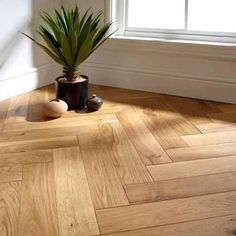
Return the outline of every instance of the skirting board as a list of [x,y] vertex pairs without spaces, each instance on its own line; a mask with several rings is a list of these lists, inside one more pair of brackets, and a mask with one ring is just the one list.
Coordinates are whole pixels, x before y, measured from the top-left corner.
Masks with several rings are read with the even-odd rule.
[[106,67],[102,65],[90,63],[85,63],[82,68],[82,71],[90,77],[90,83],[101,85],[111,86],[115,87],[132,89],[137,90],[154,92],[162,94],[166,94],[186,97],[202,99],[221,102],[232,103],[236,104],[236,83],[231,83],[216,81],[211,81],[204,78],[195,78],[192,75],[191,78],[186,78],[186,76],[181,77],[179,75],[155,73],[143,73],[139,71],[133,71],[132,68],[130,70],[126,68],[122,69],[110,65]]
[[20,94],[31,91],[40,87],[45,86],[54,82],[55,78],[59,76],[62,72],[61,73],[62,69],[58,65],[54,64],[48,64],[35,69],[31,69],[33,70],[29,72],[15,77],[14,78],[10,78],[0,81],[0,101]]

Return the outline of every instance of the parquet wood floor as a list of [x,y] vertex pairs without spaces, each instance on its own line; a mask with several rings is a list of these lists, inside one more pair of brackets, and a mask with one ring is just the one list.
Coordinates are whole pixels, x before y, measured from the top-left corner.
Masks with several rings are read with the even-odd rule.
[[101,110],[92,113],[85,111],[71,111],[56,119],[45,118],[41,111],[43,102],[55,96],[54,86],[50,85],[22,95],[0,102],[0,236],[87,236],[96,235],[119,236],[231,236],[236,235],[236,105],[219,103],[179,97],[93,85],[90,85],[90,94],[96,94],[104,98],[104,104]]

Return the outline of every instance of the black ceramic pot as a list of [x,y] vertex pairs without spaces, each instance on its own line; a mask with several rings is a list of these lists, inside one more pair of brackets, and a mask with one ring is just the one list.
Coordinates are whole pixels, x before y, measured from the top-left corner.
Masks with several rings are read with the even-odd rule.
[[55,82],[56,86],[56,98],[65,101],[68,105],[68,110],[76,110],[83,109],[85,108],[85,104],[88,97],[88,77],[83,75],[81,75],[85,80],[80,82],[74,83],[66,83],[60,80],[62,77],[57,78]]

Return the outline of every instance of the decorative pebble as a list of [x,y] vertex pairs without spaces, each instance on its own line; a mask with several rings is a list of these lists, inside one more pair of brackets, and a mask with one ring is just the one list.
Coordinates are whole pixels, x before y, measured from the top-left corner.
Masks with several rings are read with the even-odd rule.
[[99,110],[102,106],[103,105],[103,101],[102,98],[98,97],[94,94],[93,96],[87,99],[86,103],[87,109],[91,111],[95,111]]
[[48,117],[55,118],[62,116],[66,111],[67,113],[68,107],[67,103],[62,100],[58,99],[53,99],[48,101],[44,103],[43,104],[43,111],[44,115]]

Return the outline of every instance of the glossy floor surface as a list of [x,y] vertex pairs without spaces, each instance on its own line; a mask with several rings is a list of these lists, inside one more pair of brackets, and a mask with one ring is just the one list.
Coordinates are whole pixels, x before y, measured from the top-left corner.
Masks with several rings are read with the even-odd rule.
[[90,94],[96,94],[104,99],[104,105],[100,111],[92,113],[84,111],[70,111],[60,118],[51,120],[44,117],[41,112],[41,103],[55,97],[54,86],[49,86],[0,102],[0,236],[16,236],[84,236],[95,235],[128,236],[221,236],[236,235],[236,105],[225,104],[171,96],[99,86],[90,86]]

